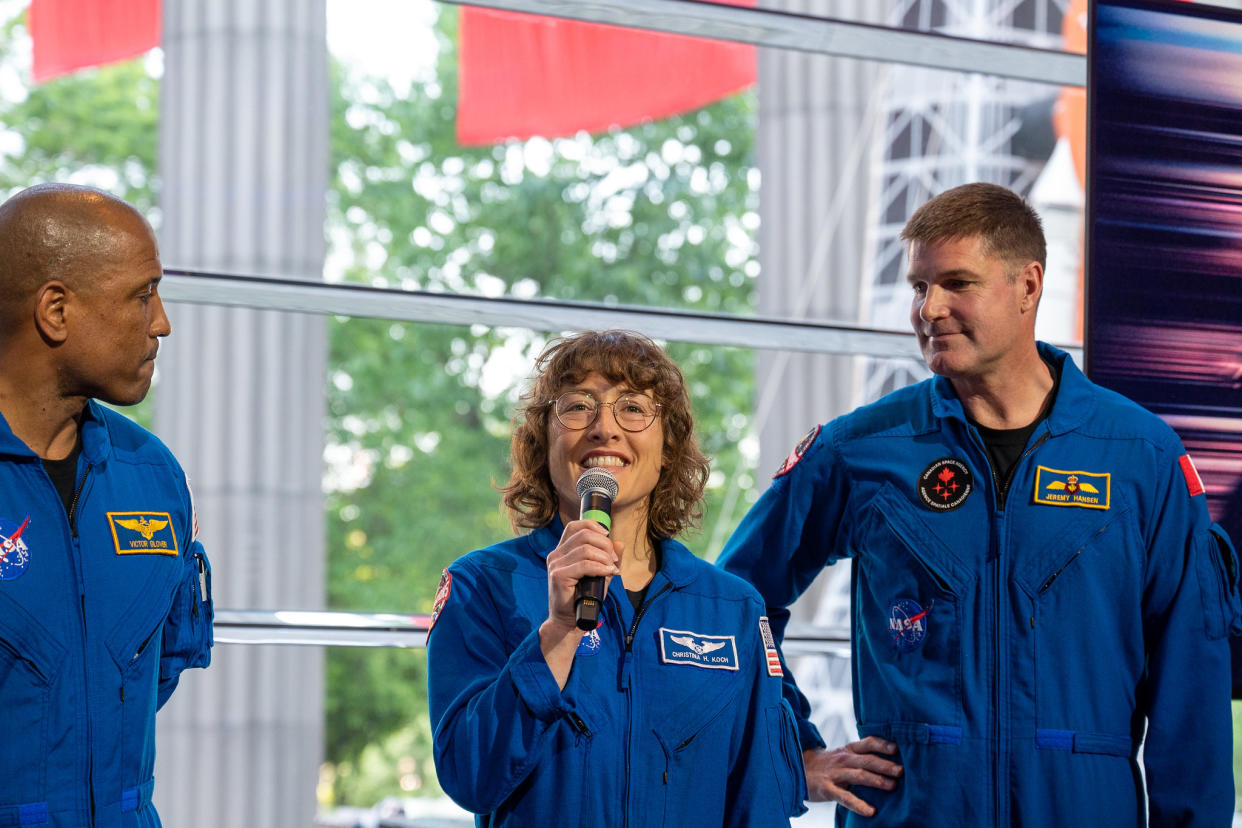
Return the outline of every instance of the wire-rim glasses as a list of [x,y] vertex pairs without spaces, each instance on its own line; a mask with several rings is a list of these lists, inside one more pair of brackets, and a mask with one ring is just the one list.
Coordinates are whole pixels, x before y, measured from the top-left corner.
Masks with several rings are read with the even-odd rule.
[[615,420],[621,429],[634,433],[644,431],[652,424],[660,412],[661,404],[655,402],[645,395],[634,393],[623,394],[611,403],[598,401],[588,393],[580,391],[571,391],[562,394],[548,403],[561,425],[570,430],[584,430],[595,422],[602,407],[611,405]]

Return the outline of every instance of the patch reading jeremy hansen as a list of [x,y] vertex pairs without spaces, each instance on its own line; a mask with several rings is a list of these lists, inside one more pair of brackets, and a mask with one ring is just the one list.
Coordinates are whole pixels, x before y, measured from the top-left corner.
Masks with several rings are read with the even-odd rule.
[[949,511],[961,507],[973,489],[973,475],[964,462],[955,458],[946,457],[935,461],[926,468],[919,477],[917,487],[921,498],[926,506],[935,511]]

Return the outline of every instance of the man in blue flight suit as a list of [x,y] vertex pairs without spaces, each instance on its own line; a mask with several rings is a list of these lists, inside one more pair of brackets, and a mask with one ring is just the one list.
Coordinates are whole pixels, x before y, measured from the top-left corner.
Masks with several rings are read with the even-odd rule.
[[0,723],[0,826],[151,827],[160,824],[152,803],[155,713],[174,689],[183,668],[208,666],[212,615],[208,564],[196,536],[196,523],[185,474],[166,447],[150,433],[100,403],[129,406],[142,400],[150,387],[159,340],[171,332],[157,289],[162,273],[155,236],[144,218],[126,202],[87,187],[47,184],[22,191],[0,206]]
[[778,637],[788,621],[788,607],[826,564],[852,558],[852,671],[860,741],[829,751],[807,718],[809,706],[786,669],[786,694],[797,713],[811,798],[838,801],[837,824],[887,826],[1228,826],[1233,810],[1228,632],[1238,616],[1235,557],[1226,535],[1210,523],[1201,481],[1179,440],[1164,423],[1138,406],[1088,381],[1066,354],[1034,340],[1034,321],[1043,283],[1046,246],[1039,218],[1019,196],[996,185],[970,184],[947,191],[919,208],[902,233],[908,245],[912,326],[933,377],[814,429],[793,451],[728,543],[720,564],[758,586]]

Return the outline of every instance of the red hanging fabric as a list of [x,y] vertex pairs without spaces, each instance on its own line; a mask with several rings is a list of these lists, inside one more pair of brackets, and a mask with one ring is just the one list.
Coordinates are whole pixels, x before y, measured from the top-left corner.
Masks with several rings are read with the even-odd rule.
[[79,69],[135,57],[159,45],[161,36],[161,0],[31,0],[28,24],[33,43],[33,74],[35,82],[42,82]]
[[[582,130],[593,132],[687,112],[751,86],[756,80],[756,49],[748,45],[464,6],[460,8],[457,137],[463,145],[489,144],[508,138],[568,136]],[[753,6],[757,0],[721,0],[730,4]]]

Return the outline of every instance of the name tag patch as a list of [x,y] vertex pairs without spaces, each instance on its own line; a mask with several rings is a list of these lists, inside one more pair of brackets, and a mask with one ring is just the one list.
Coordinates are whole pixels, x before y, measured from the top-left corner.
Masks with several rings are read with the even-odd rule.
[[1036,472],[1034,501],[1038,504],[1100,509],[1110,509],[1111,476],[1109,473],[1096,473],[1081,471],[1066,471],[1037,466]]
[[661,662],[668,664],[684,664],[710,669],[739,670],[738,658],[734,635],[707,635],[689,631],[676,630],[660,627]]
[[170,514],[162,512],[133,511],[135,512],[108,512],[107,516],[110,526],[116,554],[120,555],[139,554],[158,554],[176,556],[179,552]]

